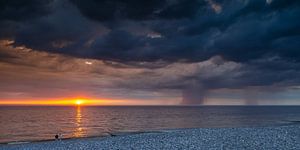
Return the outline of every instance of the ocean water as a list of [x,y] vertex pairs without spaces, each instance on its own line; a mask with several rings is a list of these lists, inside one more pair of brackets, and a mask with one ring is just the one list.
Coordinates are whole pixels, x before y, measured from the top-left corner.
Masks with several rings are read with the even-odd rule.
[[0,106],[0,143],[23,141],[30,141],[49,140],[54,139],[55,134],[61,133],[64,138],[91,137],[92,136],[107,136],[111,134],[116,134],[132,132],[143,132],[167,129],[188,128],[205,128],[228,127],[238,127],[261,126],[271,125],[273,126],[299,123],[300,119],[300,106],[199,106],[195,107],[189,106],[140,106],[98,107],[89,107],[85,106],[75,107],[32,106],[28,107],[22,106],[6,106],[8,107]]

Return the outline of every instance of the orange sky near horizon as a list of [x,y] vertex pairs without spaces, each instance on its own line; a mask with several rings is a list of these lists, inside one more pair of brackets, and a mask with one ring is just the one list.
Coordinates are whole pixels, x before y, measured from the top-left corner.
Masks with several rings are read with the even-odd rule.
[[[80,98],[67,98],[65,99],[39,99],[41,100],[33,99],[29,99],[23,100],[25,99],[19,100],[20,99],[12,100],[2,100],[0,101],[0,105],[38,105],[53,106],[51,105],[58,106],[71,106],[78,105],[95,106],[99,106],[104,105],[102,106],[109,105],[156,105],[160,105],[162,101],[163,100],[152,100],[148,101],[134,100],[129,100],[109,99],[100,99]],[[165,105],[175,105],[172,103],[165,103]]]

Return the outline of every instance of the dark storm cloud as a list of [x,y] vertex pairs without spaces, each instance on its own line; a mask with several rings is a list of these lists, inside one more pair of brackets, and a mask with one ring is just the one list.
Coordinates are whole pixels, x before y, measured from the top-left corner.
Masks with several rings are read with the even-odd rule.
[[0,3],[0,38],[2,38],[13,37],[15,33],[18,26],[18,23],[25,21],[43,16],[49,14],[51,10],[51,5],[52,0],[42,0],[44,1],[36,0],[28,0],[24,1],[24,0],[19,1],[15,0],[1,0]]
[[[299,61],[299,54],[297,50],[299,46],[300,22],[298,18],[300,13],[299,2],[278,0],[268,1],[257,0],[251,1],[214,1],[210,0],[202,1],[188,1],[178,0],[158,1],[154,0],[145,2],[133,0],[125,1],[121,0],[109,1],[101,1],[91,0],[85,1],[75,0],[70,3],[66,1],[49,1],[24,4],[8,4],[11,11],[2,10],[1,24],[12,27],[6,31],[1,32],[1,36],[7,36],[13,26],[19,26],[14,31],[15,45],[24,45],[30,48],[81,57],[120,61],[120,62],[133,61],[155,61],[159,60],[174,61],[182,60],[191,61],[202,61],[216,55],[221,55],[227,59],[242,62],[258,59],[267,56],[277,56]],[[131,25],[123,24],[127,21],[136,26],[141,26],[146,33],[139,36],[127,28]],[[4,20],[25,20],[23,18],[35,18],[35,20],[17,23],[8,23]],[[19,10],[20,5],[25,5],[23,17],[16,19],[20,12],[12,10]],[[97,26],[103,26],[103,34],[95,35]],[[154,31],[160,36],[155,38],[146,35]],[[26,10],[33,7],[32,11]]]
[[139,20],[160,19],[158,18],[167,19],[178,19],[187,17],[192,18],[197,12],[199,7],[200,7],[206,3],[203,1],[191,0],[185,1],[187,0],[150,0],[146,1],[134,0],[86,0],[87,1],[81,0],[71,0],[79,9],[83,14],[92,19],[100,21],[113,21],[117,19],[126,19]]
[[17,21],[26,20],[33,18],[39,17],[48,13],[49,13],[50,9],[50,5],[49,4],[54,0],[42,0],[44,1],[36,0],[20,0],[22,1],[14,0],[1,0],[0,3],[0,19],[3,20]]

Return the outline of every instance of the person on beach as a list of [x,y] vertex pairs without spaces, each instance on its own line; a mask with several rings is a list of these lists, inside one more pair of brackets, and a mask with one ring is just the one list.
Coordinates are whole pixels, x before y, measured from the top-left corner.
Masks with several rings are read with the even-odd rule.
[[57,133],[55,136],[55,140],[57,141],[59,137],[59,135]]
[[62,137],[62,134],[60,133],[55,135],[55,140],[57,141],[61,141]]

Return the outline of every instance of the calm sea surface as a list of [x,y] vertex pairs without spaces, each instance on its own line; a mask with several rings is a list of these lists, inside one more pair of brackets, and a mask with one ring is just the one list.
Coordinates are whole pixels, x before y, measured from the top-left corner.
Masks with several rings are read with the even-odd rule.
[[282,125],[300,122],[300,106],[214,106],[184,107],[167,106],[145,107],[141,106],[121,107],[46,107],[39,106],[31,107],[2,107],[0,109],[0,143],[19,141],[30,141],[54,139],[54,135],[58,133],[62,134],[64,138],[84,137],[95,136],[106,136],[110,133],[138,132],[165,129],[186,128],[209,127],[238,127],[253,126],[276,125]]

